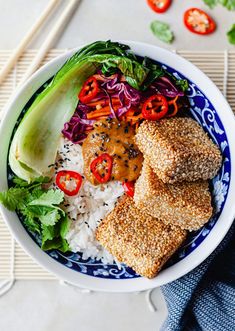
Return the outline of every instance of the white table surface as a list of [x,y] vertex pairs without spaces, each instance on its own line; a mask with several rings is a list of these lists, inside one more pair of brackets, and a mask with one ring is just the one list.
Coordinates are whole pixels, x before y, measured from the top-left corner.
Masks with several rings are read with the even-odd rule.
[[[64,34],[54,46],[58,48],[71,48],[81,44],[100,39],[125,39],[142,41],[173,49],[196,50],[218,50],[235,48],[228,44],[225,34],[235,20],[235,14],[219,7],[212,11],[207,8],[201,0],[174,0],[171,9],[164,15],[157,15],[148,8],[145,0],[83,0],[78,9],[71,19]],[[0,331],[49,331],[53,330],[60,331],[94,331],[108,330],[117,331],[158,331],[167,314],[166,307],[160,289],[154,290],[153,299],[158,309],[155,313],[149,311],[145,298],[145,293],[133,294],[82,293],[76,288],[61,285],[55,281],[17,281],[12,290],[0,299]],[[13,49],[28,30],[49,0],[0,0],[0,49]],[[192,6],[199,6],[212,14],[219,24],[216,33],[208,37],[202,37],[192,34],[185,29],[182,22],[183,11]],[[169,22],[176,36],[175,42],[171,45],[164,44],[156,39],[149,30],[149,23],[155,19],[160,19]],[[38,48],[56,19],[55,15],[37,36],[37,40],[30,44],[30,48]],[[57,14],[62,11],[58,9]],[[61,0],[65,3],[68,0]]]

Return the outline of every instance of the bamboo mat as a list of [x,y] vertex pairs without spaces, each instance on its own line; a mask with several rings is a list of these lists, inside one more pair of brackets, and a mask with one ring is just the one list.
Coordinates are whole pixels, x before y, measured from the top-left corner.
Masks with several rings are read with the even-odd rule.
[[[213,52],[207,51],[203,52],[177,51],[177,53],[181,55],[196,65],[210,77],[227,98],[234,112],[235,110],[235,51],[221,51]],[[55,277],[43,269],[32,260],[11,237],[9,232],[2,219],[0,217],[0,279],[6,279],[14,276],[15,279],[51,279],[49,280],[56,279]],[[15,68],[1,87],[0,90],[0,117],[1,115],[1,111],[28,67],[38,50],[28,50],[20,59]],[[42,64],[65,52],[65,50],[59,49],[52,49],[47,55]],[[11,50],[2,50],[0,53],[0,69],[11,54]]]

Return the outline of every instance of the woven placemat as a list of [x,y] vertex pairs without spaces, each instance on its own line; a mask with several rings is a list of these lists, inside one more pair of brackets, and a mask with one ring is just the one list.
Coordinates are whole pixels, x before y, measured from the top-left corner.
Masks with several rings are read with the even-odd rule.
[[[177,51],[177,53],[181,55],[196,65],[210,77],[223,93],[232,107],[233,111],[235,111],[235,51],[221,51],[213,52],[207,51],[203,52]],[[14,273],[14,279],[55,279],[55,277],[46,271],[31,259],[12,238],[6,226],[0,217],[0,279],[12,278]],[[11,74],[1,87],[0,92],[0,116],[4,106],[20,81],[29,65],[36,54],[38,50],[28,50],[20,59]],[[62,49],[52,49],[47,55],[42,64],[43,64],[66,51]],[[10,56],[11,52],[10,50],[2,50],[0,53],[0,68]]]

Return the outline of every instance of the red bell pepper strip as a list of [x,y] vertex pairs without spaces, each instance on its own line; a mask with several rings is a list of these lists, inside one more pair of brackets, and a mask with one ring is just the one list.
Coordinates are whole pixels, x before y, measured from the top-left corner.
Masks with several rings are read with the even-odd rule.
[[83,85],[78,97],[81,102],[86,104],[87,103],[91,101],[97,95],[99,88],[99,86],[97,80],[94,76],[91,76],[91,77],[87,79]]
[[216,24],[215,22],[207,13],[200,9],[196,8],[189,8],[184,14],[184,23],[185,25],[191,32],[202,35],[206,35],[214,32],[216,28]]
[[128,182],[123,182],[122,184],[125,192],[128,196],[133,197],[134,195],[134,182],[132,181]]
[[112,156],[106,153],[100,154],[97,158],[92,161],[90,165],[90,169],[92,173],[99,183],[104,183],[108,182],[111,177],[113,161]]
[[69,196],[73,196],[77,194],[79,192],[82,182],[82,176],[78,173],[74,171],[64,170],[60,171],[59,171],[56,176],[56,184],[60,190],[62,190],[65,194]]
[[159,120],[164,117],[167,113],[168,109],[168,104],[167,100],[164,96],[160,94],[157,94],[150,97],[144,102],[142,110],[142,114],[145,119],[148,120],[154,121]]
[[147,0],[148,5],[149,5],[152,10],[158,13],[163,13],[168,9],[171,4],[172,1],[170,0]]

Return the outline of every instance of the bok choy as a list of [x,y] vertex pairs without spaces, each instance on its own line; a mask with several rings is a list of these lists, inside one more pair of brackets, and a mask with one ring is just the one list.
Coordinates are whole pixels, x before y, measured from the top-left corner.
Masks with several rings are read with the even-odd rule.
[[38,96],[29,108],[26,113],[17,129],[12,141],[9,154],[9,161],[11,168],[16,175],[29,182],[40,175],[48,175],[49,171],[49,165],[54,163],[61,133],[65,122],[69,121],[75,110],[78,100],[77,96],[85,80],[99,69],[105,74],[109,74],[118,69],[123,73],[129,85],[139,90],[142,84],[148,75],[149,69],[137,61],[136,57],[130,52],[128,46],[109,41],[100,41],[91,44],[83,48],[72,56],[57,73],[49,85]]

